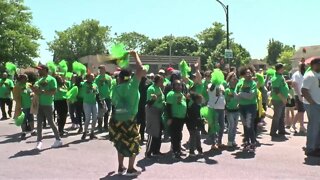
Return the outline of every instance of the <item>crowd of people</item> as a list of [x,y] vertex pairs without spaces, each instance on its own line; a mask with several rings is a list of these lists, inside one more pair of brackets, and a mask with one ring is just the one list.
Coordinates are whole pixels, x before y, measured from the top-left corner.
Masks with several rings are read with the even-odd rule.
[[[300,62],[298,71],[293,74],[292,79],[284,75],[284,64],[275,65],[274,74],[266,73],[261,70],[256,71],[252,66],[245,66],[222,71],[217,66],[214,70],[200,71],[200,63],[193,64],[195,71],[186,75],[171,67],[161,69],[155,74],[148,74],[136,52],[131,51],[130,55],[135,58],[136,64],[135,73],[127,69],[112,73],[107,72],[104,65],[99,66],[99,73],[74,74],[69,80],[62,73],[49,72],[48,66],[44,65],[37,66],[39,78],[35,78],[29,74],[18,74],[15,79],[4,72],[0,81],[0,102],[2,114],[2,120],[9,117],[16,118],[23,112],[25,116],[21,129],[21,140],[25,139],[28,132],[37,137],[36,149],[41,150],[42,146],[42,129],[49,123],[56,139],[52,146],[54,149],[63,145],[61,138],[69,136],[65,126],[68,115],[72,121],[71,129],[77,129],[82,139],[96,139],[96,133],[109,132],[109,138],[113,143],[118,153],[119,173],[130,175],[137,175],[141,173],[134,168],[135,159],[140,150],[140,146],[146,141],[146,158],[163,155],[161,148],[162,141],[170,139],[173,158],[180,159],[183,153],[182,149],[182,132],[185,124],[189,132],[189,156],[201,155],[203,151],[201,144],[201,134],[207,135],[212,141],[211,149],[216,150],[227,147],[234,148],[241,144],[245,152],[254,153],[258,143],[259,128],[266,125],[265,119],[267,108],[272,105],[274,112],[270,131],[270,135],[273,139],[290,133],[289,129],[298,134],[297,122],[300,126],[299,132],[308,134],[305,152],[307,156],[320,156],[320,123],[319,119],[320,111],[320,59],[313,60],[310,65],[311,70],[307,71],[307,66],[304,61]],[[236,142],[237,128],[240,119],[243,127],[243,142]],[[304,125],[304,113],[306,109],[308,119],[308,129]],[[123,161],[125,157],[129,157],[129,163],[128,168],[124,166]],[[228,135],[227,142],[222,142],[225,131]],[[214,80],[223,73],[223,80]],[[15,103],[14,116],[12,110],[13,99]],[[34,121],[34,114],[36,118],[36,127]]]

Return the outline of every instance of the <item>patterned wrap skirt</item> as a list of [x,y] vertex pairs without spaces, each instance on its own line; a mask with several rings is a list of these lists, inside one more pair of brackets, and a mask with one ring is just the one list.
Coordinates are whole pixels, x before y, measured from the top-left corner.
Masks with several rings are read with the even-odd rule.
[[129,157],[136,156],[140,151],[140,140],[141,138],[139,132],[139,126],[136,122],[135,120],[121,121],[117,121],[113,119],[115,118],[111,118],[109,126],[109,134],[110,140],[114,145],[118,152],[124,156],[125,157]]

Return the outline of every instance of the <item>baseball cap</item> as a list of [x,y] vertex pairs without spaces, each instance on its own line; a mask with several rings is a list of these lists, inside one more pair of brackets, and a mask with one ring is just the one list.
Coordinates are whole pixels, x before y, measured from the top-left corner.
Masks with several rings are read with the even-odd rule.
[[169,66],[166,70],[169,72],[175,71],[174,70],[174,68],[170,67]]
[[48,71],[49,70],[47,66],[45,65],[40,65],[36,67],[35,68],[35,69],[40,70],[47,70]]
[[162,69],[160,69],[158,73],[161,74],[165,74],[165,71]]

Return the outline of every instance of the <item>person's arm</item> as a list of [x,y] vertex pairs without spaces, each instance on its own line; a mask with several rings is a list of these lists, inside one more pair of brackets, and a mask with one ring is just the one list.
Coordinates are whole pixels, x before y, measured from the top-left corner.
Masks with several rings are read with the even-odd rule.
[[277,78],[277,79],[273,81],[271,85],[272,87],[272,91],[274,91],[274,92],[280,99],[283,103],[284,104],[288,103],[287,102],[287,99],[282,95],[280,91],[280,86],[283,84],[279,81],[281,80]]
[[196,71],[196,75],[194,83],[200,85],[202,84],[202,77],[200,71],[200,64],[198,61],[196,64],[195,62],[195,66],[194,64]]
[[309,92],[309,89],[303,88],[302,89],[302,94],[305,99],[311,104],[316,104],[316,103],[311,96]]
[[134,51],[130,51],[130,53],[129,51],[130,55],[134,57],[136,64],[136,78],[140,81],[142,77],[144,77],[146,73],[146,72],[143,68],[143,66],[139,56],[138,53],[137,53]]

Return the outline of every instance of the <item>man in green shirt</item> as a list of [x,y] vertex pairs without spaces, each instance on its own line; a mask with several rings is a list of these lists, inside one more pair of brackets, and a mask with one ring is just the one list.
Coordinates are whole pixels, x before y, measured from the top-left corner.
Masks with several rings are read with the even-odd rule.
[[104,118],[104,128],[107,132],[108,128],[108,121],[111,108],[111,95],[110,97],[111,92],[111,88],[112,84],[111,85],[112,78],[107,74],[106,73],[106,69],[104,65],[100,65],[99,68],[99,73],[100,73],[95,79],[95,85],[96,83],[98,87],[100,100],[103,100],[105,104],[104,106],[99,106],[98,111],[98,129],[100,133],[103,131],[102,128],[103,121],[102,121]]
[[[275,66],[276,73],[274,77],[272,77],[271,82],[272,89],[271,93],[272,99],[272,103],[274,107],[274,114],[272,119],[272,123],[270,132],[270,136],[273,137],[280,136],[288,134],[290,134],[285,131],[284,119],[285,115],[285,108],[287,101],[287,100],[289,93],[289,89],[287,84],[282,74],[283,74],[284,70],[284,65],[280,63]],[[277,133],[278,130],[278,135]]]
[[8,107],[8,114],[10,118],[12,115],[12,92],[14,85],[14,84],[12,80],[8,78],[8,74],[5,71],[2,75],[2,77],[0,80],[0,104],[2,113],[2,117],[1,120],[9,119],[8,118],[7,114],[5,110],[5,105],[9,106]]
[[55,138],[56,140],[52,146],[54,148],[56,148],[62,146],[62,142],[59,135],[57,128],[54,123],[53,120],[53,103],[54,97],[57,87],[57,83],[55,78],[48,74],[49,70],[47,66],[43,65],[41,65],[37,67],[40,78],[35,84],[32,88],[33,92],[39,97],[39,105],[37,117],[37,140],[37,144],[36,149],[41,150],[42,148],[42,138],[43,140],[42,133],[42,123],[46,120],[47,120],[54,133]]

